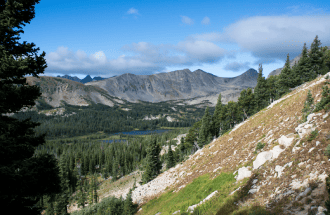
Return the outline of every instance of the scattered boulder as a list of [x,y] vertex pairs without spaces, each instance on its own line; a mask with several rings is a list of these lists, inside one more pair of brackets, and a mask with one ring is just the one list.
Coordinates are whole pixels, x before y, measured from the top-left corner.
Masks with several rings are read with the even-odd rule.
[[243,167],[238,170],[238,175],[236,177],[237,181],[239,181],[247,177],[250,177],[252,173],[247,167]]

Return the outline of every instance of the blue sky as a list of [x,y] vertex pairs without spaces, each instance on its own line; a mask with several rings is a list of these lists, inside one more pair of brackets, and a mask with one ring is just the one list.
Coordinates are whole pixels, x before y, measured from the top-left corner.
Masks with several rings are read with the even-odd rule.
[[266,77],[272,70],[283,67],[288,52],[291,60],[301,53],[305,41],[308,49],[317,34],[323,46],[330,46],[330,5],[325,1],[281,1],[217,1],[211,0],[199,1],[191,0],[175,1],[171,0],[163,1],[150,0],[138,1],[133,1],[100,0],[96,1],[78,0],[42,0],[35,7],[36,17],[23,28],[24,32],[21,36],[20,42],[25,41],[35,43],[40,49],[39,53],[46,52],[46,61],[48,66],[43,75],[54,76],[66,74],[82,78],[89,74],[93,76],[110,77],[127,73],[146,75],[183,69],[187,68],[191,70],[201,69],[220,77],[233,77],[241,74],[250,68],[258,69],[259,62],[263,64],[263,72]]

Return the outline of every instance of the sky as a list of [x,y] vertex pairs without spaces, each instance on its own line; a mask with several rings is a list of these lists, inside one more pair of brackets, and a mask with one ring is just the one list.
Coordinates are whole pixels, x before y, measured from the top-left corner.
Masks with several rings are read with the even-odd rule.
[[304,43],[309,48],[317,34],[322,46],[330,46],[330,4],[325,0],[292,0],[262,1],[258,0],[240,1],[191,0],[173,1],[146,0],[142,1],[132,0],[99,0],[95,1],[85,0],[42,0],[35,7],[35,18],[23,28],[24,34],[20,35],[20,42],[35,43],[40,49],[39,56],[44,50],[47,67],[42,75],[50,76],[65,75],[65,74],[82,78],[89,74],[93,77],[100,76],[106,78],[127,73],[139,75],[147,75],[184,69],[190,69],[193,73],[197,68],[220,77],[235,77],[252,68],[258,71],[259,64],[262,64],[263,73],[266,78],[272,70],[283,67],[288,53],[291,60],[301,53]]

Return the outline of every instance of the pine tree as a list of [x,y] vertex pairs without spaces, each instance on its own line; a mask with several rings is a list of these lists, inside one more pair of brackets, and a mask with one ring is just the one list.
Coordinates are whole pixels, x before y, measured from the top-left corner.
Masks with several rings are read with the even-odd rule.
[[254,88],[255,106],[255,112],[257,112],[265,107],[269,104],[269,95],[267,91],[267,83],[265,77],[263,77],[263,75],[262,70],[263,72],[262,64],[259,64],[259,71],[257,80],[257,84],[255,88]]
[[312,73],[311,68],[311,62],[309,57],[308,56],[307,48],[306,47],[306,43],[304,43],[302,54],[301,58],[299,59],[295,75],[300,78],[296,81],[297,85],[299,85],[314,79],[316,76]]
[[216,104],[214,113],[212,117],[211,131],[211,135],[214,136],[218,137],[219,136],[220,126],[220,116],[221,110],[223,107],[222,101],[221,100],[222,98],[221,93],[220,93]]
[[76,198],[78,206],[78,207],[82,206],[84,209],[86,200],[86,195],[85,191],[86,191],[84,187],[84,181],[79,177],[78,176],[77,185],[77,189]]
[[326,46],[322,48],[323,55],[322,60],[322,69],[321,67],[320,73],[323,75],[329,72],[330,70],[330,49]]
[[93,197],[94,203],[97,203],[99,198],[98,196],[97,189],[97,177],[94,173],[93,180],[92,188],[93,192]]
[[205,111],[205,113],[202,119],[202,123],[199,135],[198,141],[198,145],[201,147],[202,147],[209,141],[211,134],[210,129],[211,121],[211,117],[209,113],[209,107],[207,107]]
[[202,124],[202,120],[201,120],[197,122],[192,126],[193,127],[189,129],[186,139],[186,141],[184,142],[188,143],[186,144],[192,147],[195,141],[197,141],[200,131],[201,126]]
[[292,78],[292,88],[293,88],[300,85],[301,83],[300,75],[299,73],[298,66],[298,65],[295,61],[295,63],[291,70]]
[[132,196],[132,192],[134,188],[134,185],[132,190],[132,188],[130,189],[128,194],[127,195],[124,203],[124,207],[123,212],[122,214],[133,215],[137,212],[137,205],[134,205],[133,202]]
[[330,215],[330,177],[329,175],[326,179],[326,188],[328,195],[328,199],[325,203],[325,207],[327,210],[328,211],[324,211],[325,215]]
[[284,94],[288,92],[289,92],[289,88],[293,87],[293,83],[296,81],[293,81],[292,71],[290,67],[289,53],[287,56],[287,59],[284,67],[279,76],[277,84],[278,96],[280,97]]
[[320,48],[321,43],[319,39],[318,41],[318,36],[317,34],[314,40],[311,45],[311,48],[308,54],[310,61],[311,70],[314,78],[319,74],[320,74],[320,70],[322,65],[322,61],[323,53]]
[[302,110],[303,115],[302,116],[304,122],[306,122],[307,118],[307,116],[312,112],[314,101],[314,97],[313,99],[310,89],[307,94],[307,97]]
[[116,181],[117,179],[118,173],[119,163],[118,159],[114,158],[112,170],[112,181]]
[[69,188],[68,171],[65,165],[66,165],[65,155],[63,154],[62,154],[59,161],[59,165],[61,182],[61,193],[56,195],[55,212],[57,214],[68,214],[67,210],[67,206],[69,202],[70,195]]
[[92,205],[93,203],[93,184],[92,175],[89,180],[88,195],[88,201],[89,205]]
[[[254,111],[253,113],[255,107],[254,106],[255,102],[254,101],[254,95],[251,88],[246,89],[248,90],[245,89],[241,91],[240,96],[238,99],[238,103],[240,110],[241,108],[243,112],[243,116],[245,120],[246,119],[254,113]],[[271,77],[273,77],[272,75]]]
[[229,101],[227,105],[227,113],[226,111],[227,119],[227,123],[229,124],[229,128],[231,129],[237,124],[240,122],[241,118],[243,115],[241,111],[240,109],[239,111],[238,103],[231,101]]
[[166,159],[167,163],[167,168],[169,169],[175,165],[174,157],[173,156],[173,152],[171,146],[171,142],[169,142],[168,146],[167,161]]
[[41,96],[40,89],[38,86],[29,86],[26,82],[25,76],[30,74],[36,77],[45,70],[47,66],[44,58],[45,52],[38,56],[39,48],[34,48],[35,44],[26,42],[18,43],[20,33],[24,33],[22,26],[31,21],[35,15],[35,4],[39,4],[39,0],[8,0],[0,2],[0,94],[0,177],[3,185],[0,189],[0,199],[3,211],[10,211],[11,214],[36,214],[41,212],[42,208],[36,206],[41,197],[45,195],[54,195],[60,192],[60,183],[59,172],[55,158],[48,154],[44,154],[36,156],[34,152],[37,147],[45,143],[45,134],[38,136],[33,129],[41,123],[34,123],[29,119],[21,121],[12,117],[5,115],[7,113],[15,113],[26,107],[31,107],[35,105],[35,100]]
[[156,138],[152,138],[154,139],[151,139],[148,145],[146,159],[145,171],[142,176],[142,181],[144,184],[147,183],[153,179],[160,173],[161,165],[159,158],[160,148],[156,141]]

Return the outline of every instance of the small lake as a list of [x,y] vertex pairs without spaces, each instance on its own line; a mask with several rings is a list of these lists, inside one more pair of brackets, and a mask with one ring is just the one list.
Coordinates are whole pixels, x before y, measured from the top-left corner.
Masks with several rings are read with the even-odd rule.
[[[115,142],[125,142],[128,140],[122,139],[116,139]],[[102,140],[102,141],[107,143],[111,143],[115,140]]]
[[170,131],[170,129],[165,129],[161,130],[152,130],[138,131],[122,132],[114,133],[110,135],[117,135],[121,134],[128,135],[145,135],[153,133],[162,133],[168,131]]
[[[170,129],[161,129],[157,130],[152,130],[138,131],[122,132],[114,133],[109,135],[117,135],[121,134],[126,135],[146,135],[154,133],[158,133],[157,134],[166,132],[172,130]],[[115,142],[126,142],[126,140],[124,139],[116,139]],[[115,140],[102,140],[102,141],[107,143],[111,143]]]

